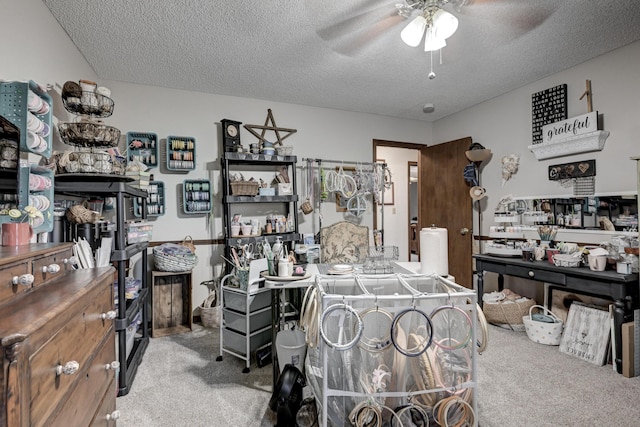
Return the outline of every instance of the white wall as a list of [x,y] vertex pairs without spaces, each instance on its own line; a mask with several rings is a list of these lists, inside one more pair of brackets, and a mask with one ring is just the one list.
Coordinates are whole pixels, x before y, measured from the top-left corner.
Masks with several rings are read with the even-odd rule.
[[[553,75],[440,120],[434,124],[433,137],[434,142],[443,142],[471,135],[473,140],[492,150],[493,156],[488,163],[482,165],[481,184],[487,189],[488,197],[482,201],[482,235],[488,235],[489,227],[494,224],[493,213],[498,202],[503,195],[511,194],[515,197],[540,196],[568,196],[573,192],[547,179],[548,166],[596,158],[596,192],[614,194],[637,192],[636,163],[629,158],[640,155],[638,140],[640,133],[640,85],[638,81],[640,66],[640,42],[636,42],[559,73]],[[562,157],[539,161],[526,147],[531,144],[531,94],[564,83],[568,85],[568,118],[587,113],[586,99],[579,100],[585,88],[587,78],[592,82],[593,106],[604,118],[604,128],[611,133],[602,151]],[[595,243],[609,240],[612,233],[598,232],[558,233],[557,239],[562,240]],[[501,157],[513,153],[520,154],[520,165],[518,173],[502,187],[501,176]],[[524,295],[532,297],[542,303],[542,286],[534,287],[518,279],[508,278],[505,285]],[[485,282],[486,292],[496,289],[496,283],[491,275]],[[477,234],[477,212],[475,212],[474,226]],[[533,233],[527,238],[537,238],[537,233]]]
[[[485,236],[493,222],[492,214],[501,197],[511,193],[514,197],[571,195],[572,190],[547,179],[548,166],[587,159],[596,159],[596,193],[609,193],[636,192],[636,164],[629,157],[639,155],[638,138],[640,131],[640,86],[637,81],[640,68],[640,42],[636,42],[559,73],[553,75],[440,120],[433,125],[433,141],[443,142],[471,135],[473,140],[492,150],[493,156],[489,162],[482,165],[481,184],[487,189],[488,197],[482,201],[483,216],[482,232]],[[564,83],[568,85],[568,118],[587,113],[586,99],[578,100],[585,90],[586,79],[592,80],[593,108],[604,116],[604,129],[611,133],[602,151],[574,155],[539,161],[527,147],[531,142],[531,94]],[[501,157],[513,153],[520,154],[520,165],[518,173],[502,187],[501,176]]]
[[[100,79],[93,71],[42,2],[38,0],[3,0],[2,15],[13,19],[3,19],[3,34],[22,34],[3,44],[3,59],[0,63],[0,78],[10,80],[31,80],[55,84],[53,99],[59,101],[60,88],[66,80],[92,79],[111,89],[115,104],[114,115],[105,119],[105,123],[119,128],[124,135],[128,131],[155,132],[162,140],[168,135],[193,136],[196,140],[197,170],[184,174],[167,174],[155,172],[155,179],[165,182],[168,204],[165,215],[154,220],[153,241],[177,241],[190,234],[195,240],[222,238],[219,174],[219,157],[221,149],[219,121],[224,118],[237,120],[247,124],[264,124],[268,108],[272,109],[277,126],[297,129],[297,133],[285,140],[294,146],[294,153],[300,159],[304,157],[339,159],[350,161],[372,161],[372,139],[379,139],[430,143],[431,123],[304,106],[131,84]],[[215,194],[213,216],[186,217],[178,212],[179,186],[183,179],[212,178]],[[200,260],[193,277],[194,288],[193,305],[197,306],[205,298],[207,290],[197,284],[217,275],[221,264],[220,248],[200,245],[196,250]],[[317,213],[301,217],[300,232],[317,232]],[[64,121],[70,118],[60,106],[55,106],[54,113],[56,120]],[[242,128],[241,139],[244,144],[258,141],[247,131]],[[53,146],[58,149],[70,149],[58,141]],[[26,22],[33,31],[24,31]],[[329,207],[323,210],[329,216]],[[120,148],[124,149],[124,136]]]

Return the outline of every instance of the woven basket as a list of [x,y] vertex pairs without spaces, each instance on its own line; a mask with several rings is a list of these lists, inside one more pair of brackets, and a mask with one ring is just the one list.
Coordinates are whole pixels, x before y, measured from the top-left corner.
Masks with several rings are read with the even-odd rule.
[[230,183],[231,187],[231,194],[237,196],[254,196],[258,194],[259,188],[259,183],[256,181],[234,181]]
[[100,214],[85,207],[81,205],[73,205],[66,211],[66,216],[69,222],[78,224],[95,223],[100,220]]
[[[529,314],[523,317],[523,321],[527,335],[531,341],[542,344],[555,346],[560,345],[563,329],[563,322],[553,313],[544,306],[534,305],[529,308]],[[551,322],[538,321],[533,315],[533,309],[542,310],[547,318],[550,318]]]
[[214,292],[208,296],[199,307],[200,311],[202,325],[207,328],[214,328],[219,327],[220,323],[220,307],[217,303],[217,294],[218,293]]
[[526,299],[516,302],[499,302],[495,303],[485,302],[482,308],[488,323],[500,325],[523,325],[523,316],[527,315],[529,310],[536,302],[531,299]]
[[191,271],[197,263],[197,257],[195,254],[187,255],[171,255],[163,253],[161,250],[157,250],[158,246],[154,250],[154,263],[157,270],[168,272],[178,272]]

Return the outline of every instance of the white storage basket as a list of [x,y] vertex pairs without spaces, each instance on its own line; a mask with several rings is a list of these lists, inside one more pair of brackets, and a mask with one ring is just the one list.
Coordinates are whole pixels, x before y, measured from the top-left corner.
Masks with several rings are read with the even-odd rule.
[[[563,329],[563,322],[553,313],[545,307],[540,305],[534,305],[530,307],[528,316],[523,316],[523,321],[527,335],[532,342],[548,345],[560,345]],[[533,310],[537,308],[542,310],[545,314],[545,319],[549,319],[553,321],[551,322],[536,320],[533,315]]]

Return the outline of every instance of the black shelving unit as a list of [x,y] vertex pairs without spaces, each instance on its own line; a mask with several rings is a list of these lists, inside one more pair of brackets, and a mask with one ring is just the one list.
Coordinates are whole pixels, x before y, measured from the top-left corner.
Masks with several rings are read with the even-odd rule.
[[[89,196],[116,197],[116,224],[115,245],[111,255],[111,261],[116,264],[118,280],[118,292],[117,296],[119,309],[115,324],[118,343],[118,360],[120,364],[118,392],[118,396],[126,395],[130,390],[138,368],[149,343],[149,323],[150,315],[147,301],[149,297],[149,289],[147,281],[147,242],[127,244],[125,222],[126,218],[125,205],[127,198],[141,197],[142,203],[143,219],[146,219],[146,191],[134,188],[123,178],[111,175],[107,176],[88,175],[78,176],[72,174],[60,175],[56,180],[55,193],[78,196]],[[141,286],[138,297],[133,300],[127,300],[125,294],[126,268],[126,262],[139,252],[142,257],[142,269]],[[127,327],[133,322],[135,315],[142,310],[142,319],[141,336],[136,337],[130,353],[127,358],[126,339]]]
[[[225,152],[221,160],[221,177],[223,184],[223,216],[225,231],[226,254],[229,255],[229,248],[238,245],[240,241],[244,244],[258,241],[262,241],[266,238],[270,243],[274,243],[279,236],[283,243],[301,241],[298,231],[298,219],[297,214],[299,198],[297,194],[296,175],[297,156],[290,156],[255,154],[230,152]],[[263,233],[258,236],[231,236],[232,206],[239,204],[266,204],[280,204],[284,206],[284,217],[291,213],[294,221],[294,231],[282,233]],[[233,196],[231,190],[230,174],[235,171],[242,172],[250,168],[264,172],[272,170],[275,172],[279,166],[288,166],[292,189],[292,195],[257,196]]]

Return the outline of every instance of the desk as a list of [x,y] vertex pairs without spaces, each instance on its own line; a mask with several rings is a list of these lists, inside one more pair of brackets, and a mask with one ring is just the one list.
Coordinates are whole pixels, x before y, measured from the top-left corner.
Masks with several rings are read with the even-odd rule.
[[[620,374],[622,366],[622,334],[621,327],[622,323],[633,320],[633,309],[638,308],[639,294],[639,274],[621,274],[614,271],[593,271],[586,267],[571,268],[554,266],[547,261],[525,261],[519,258],[511,258],[486,255],[473,255],[476,261],[478,301],[481,305],[484,283],[484,272],[498,273],[498,286],[501,291],[504,286],[504,275],[512,276],[551,284],[549,292],[554,289],[562,289],[599,297],[608,297],[614,301],[615,363],[616,371]],[[547,304],[550,308],[552,298],[550,294]]]

